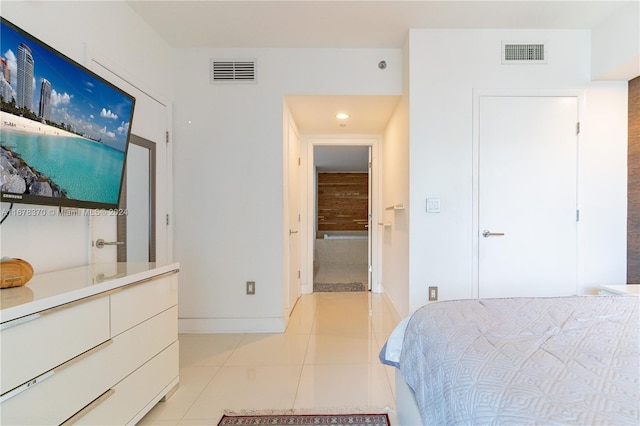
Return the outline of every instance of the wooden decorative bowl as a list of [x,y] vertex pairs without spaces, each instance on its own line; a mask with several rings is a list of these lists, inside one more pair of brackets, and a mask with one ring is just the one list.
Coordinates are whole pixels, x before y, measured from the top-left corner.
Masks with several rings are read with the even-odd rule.
[[8,259],[4,259],[0,261],[0,289],[23,286],[32,278],[34,272],[32,267],[28,262],[21,259],[10,258]]

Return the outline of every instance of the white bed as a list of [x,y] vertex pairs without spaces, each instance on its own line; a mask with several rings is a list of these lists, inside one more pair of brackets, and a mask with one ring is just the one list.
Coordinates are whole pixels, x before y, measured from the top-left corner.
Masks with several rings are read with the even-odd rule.
[[634,296],[578,296],[554,298],[475,299],[433,303],[423,307],[399,324],[388,340],[380,355],[381,361],[397,367],[396,398],[399,423],[403,425],[531,424],[542,425],[640,425],[640,369],[639,298]]

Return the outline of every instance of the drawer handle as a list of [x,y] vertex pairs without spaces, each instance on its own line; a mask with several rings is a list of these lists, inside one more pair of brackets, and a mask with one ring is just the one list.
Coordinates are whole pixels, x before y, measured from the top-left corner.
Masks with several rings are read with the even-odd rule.
[[109,389],[82,409],[61,424],[61,426],[66,426],[71,425],[75,423],[99,405],[103,402],[109,398],[115,393],[115,389]]
[[12,327],[20,325],[37,319],[41,317],[41,313],[35,313],[22,317],[18,318],[14,320],[8,321],[4,323],[0,324],[0,331],[8,329]]
[[73,358],[53,369],[54,372],[58,373],[84,359],[103,349],[113,343],[113,339],[109,339],[98,345],[88,350]]
[[118,288],[124,290],[134,286],[147,283],[149,282],[169,276],[174,275],[180,271],[178,270],[171,270],[158,275],[157,275],[136,281],[126,286],[125,286]]
[[140,285],[169,276],[176,274],[180,271],[178,270],[171,270],[161,274],[135,281],[131,283],[124,286],[115,288],[105,293],[111,295],[129,289],[130,289],[136,286]]
[[0,404],[11,398],[23,392],[24,391],[54,375],[54,369],[47,372],[9,391],[0,396]]
[[53,369],[48,371],[5,393],[0,396],[0,403],[1,403],[23,392],[52,376],[56,373],[60,372],[89,356],[97,352],[110,345],[114,340],[110,339],[84,352]]

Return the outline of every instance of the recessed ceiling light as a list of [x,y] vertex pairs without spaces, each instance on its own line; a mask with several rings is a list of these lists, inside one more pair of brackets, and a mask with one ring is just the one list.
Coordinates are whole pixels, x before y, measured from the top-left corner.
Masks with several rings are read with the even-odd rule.
[[350,116],[350,115],[346,113],[337,113],[336,116],[336,118],[341,120],[345,120],[351,117]]

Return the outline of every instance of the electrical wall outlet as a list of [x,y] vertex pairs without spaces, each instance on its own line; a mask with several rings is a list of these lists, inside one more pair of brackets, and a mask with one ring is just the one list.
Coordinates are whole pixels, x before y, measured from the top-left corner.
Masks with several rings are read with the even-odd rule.
[[246,294],[249,295],[254,295],[255,293],[255,281],[247,281],[246,284]]
[[430,286],[429,289],[429,293],[428,300],[431,301],[437,301],[438,299],[438,287],[436,286]]

